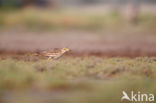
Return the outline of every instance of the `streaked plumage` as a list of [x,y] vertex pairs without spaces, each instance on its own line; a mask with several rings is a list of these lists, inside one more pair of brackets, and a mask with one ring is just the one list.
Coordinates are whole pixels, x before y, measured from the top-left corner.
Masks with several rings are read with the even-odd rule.
[[47,51],[36,52],[36,55],[41,56],[48,57],[50,59],[56,59],[60,57],[65,53],[69,51],[69,49],[67,48],[60,49],[54,48],[56,49],[45,50]]

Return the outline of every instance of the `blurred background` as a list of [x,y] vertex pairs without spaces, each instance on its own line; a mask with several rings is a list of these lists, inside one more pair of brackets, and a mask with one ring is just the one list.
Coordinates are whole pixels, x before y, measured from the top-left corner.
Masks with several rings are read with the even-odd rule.
[[156,0],[0,0],[0,48],[1,54],[11,52],[18,52],[23,53],[29,51],[42,50],[52,48],[58,48],[67,47],[72,49],[73,55],[93,55],[116,56],[154,56],[156,53],[155,43],[156,44],[155,38],[156,28],[155,30],[156,24]]
[[[129,94],[133,89],[136,94],[152,93],[156,94],[156,38],[156,0],[0,0],[0,103],[121,103],[122,91],[124,90]],[[58,60],[47,61],[47,59],[43,59],[38,57],[34,57],[33,54],[36,51],[58,48],[63,48],[65,47],[71,49],[71,51]],[[125,100],[123,103],[130,103]]]

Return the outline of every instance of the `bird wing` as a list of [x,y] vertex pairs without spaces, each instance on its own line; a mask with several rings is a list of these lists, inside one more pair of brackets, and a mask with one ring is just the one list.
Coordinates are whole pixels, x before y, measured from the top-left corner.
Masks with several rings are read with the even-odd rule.
[[44,51],[46,53],[56,53],[61,52],[61,50],[57,48],[53,49],[52,49]]
[[62,54],[61,50],[57,48],[54,49],[46,50],[38,52],[37,53],[38,55],[47,56],[49,57],[50,55],[52,57],[58,55],[58,56]]

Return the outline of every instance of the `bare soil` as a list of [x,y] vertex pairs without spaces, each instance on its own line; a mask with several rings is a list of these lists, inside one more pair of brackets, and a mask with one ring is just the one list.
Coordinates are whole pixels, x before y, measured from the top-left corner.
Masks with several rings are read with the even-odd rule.
[[108,34],[102,35],[94,33],[78,32],[65,32],[60,33],[54,32],[53,33],[47,32],[18,32],[1,32],[0,39],[0,55],[18,55],[30,52],[34,52],[38,50],[44,50],[54,48],[61,48],[66,47],[71,49],[71,52],[67,55],[74,56],[106,56],[110,57],[115,56],[126,56],[130,57],[143,56],[156,56],[156,36],[154,35],[122,35]]

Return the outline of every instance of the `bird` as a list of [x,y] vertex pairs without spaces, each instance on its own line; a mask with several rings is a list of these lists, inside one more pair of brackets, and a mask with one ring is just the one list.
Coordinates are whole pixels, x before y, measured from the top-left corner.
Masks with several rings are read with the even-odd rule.
[[67,48],[64,48],[60,49],[56,48],[54,49],[47,50],[41,51],[39,51],[34,54],[37,56],[41,56],[48,57],[48,61],[50,59],[58,59],[59,58],[64,54],[69,51],[71,50]]

